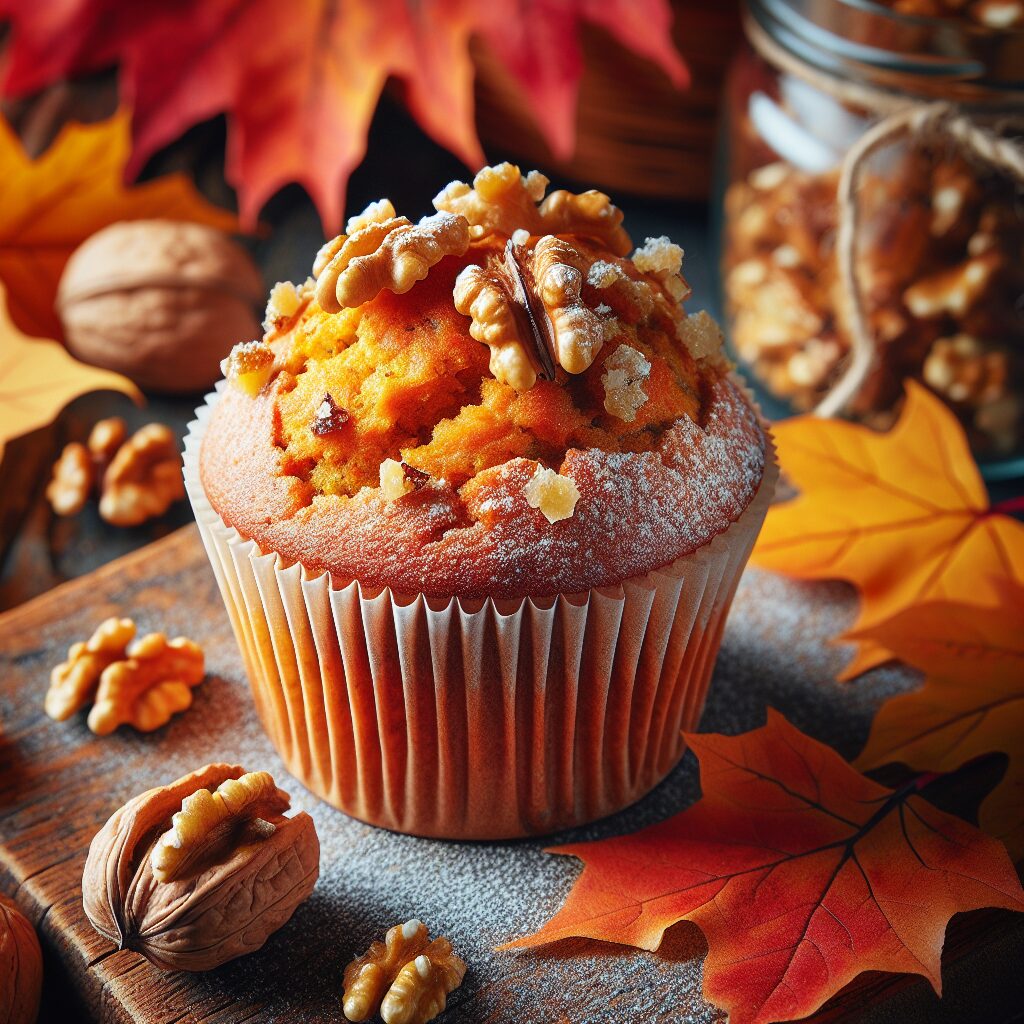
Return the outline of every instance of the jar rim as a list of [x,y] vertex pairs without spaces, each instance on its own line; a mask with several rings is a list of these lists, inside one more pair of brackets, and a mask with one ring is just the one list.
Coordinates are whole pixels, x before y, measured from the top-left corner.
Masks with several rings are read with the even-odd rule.
[[748,17],[791,56],[820,70],[870,84],[926,95],[944,94],[952,98],[991,98],[1024,100],[1024,29],[996,30],[961,19],[902,14],[874,0],[746,0]]

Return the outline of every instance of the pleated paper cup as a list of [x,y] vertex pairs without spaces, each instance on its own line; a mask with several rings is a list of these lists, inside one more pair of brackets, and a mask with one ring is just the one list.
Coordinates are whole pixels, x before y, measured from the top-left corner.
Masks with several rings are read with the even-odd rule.
[[313,792],[344,812],[371,824],[416,835],[462,839],[507,838],[550,832],[606,816],[636,801],[662,780],[684,753],[683,731],[697,726],[731,600],[771,500],[777,469],[770,449],[760,489],[741,517],[707,545],[671,565],[611,587],[541,599],[492,600],[436,599],[317,576],[244,538],[215,513],[204,493],[199,474],[199,445],[218,393],[208,395],[185,439],[185,485],[241,651],[261,722],[291,773]]

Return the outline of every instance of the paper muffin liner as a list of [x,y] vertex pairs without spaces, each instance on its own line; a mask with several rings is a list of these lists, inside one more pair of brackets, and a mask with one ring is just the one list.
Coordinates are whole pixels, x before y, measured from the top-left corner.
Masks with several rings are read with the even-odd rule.
[[670,565],[611,587],[541,599],[436,599],[317,576],[244,538],[212,509],[199,478],[199,447],[222,383],[199,409],[185,440],[184,475],[188,495],[238,642],[261,722],[292,775],[333,806],[370,824],[417,835],[463,839],[506,838],[545,833],[605,816],[639,799],[665,777],[686,750],[682,732],[698,725],[732,597],[772,498],[777,469],[770,441],[763,480],[749,507],[724,533]]

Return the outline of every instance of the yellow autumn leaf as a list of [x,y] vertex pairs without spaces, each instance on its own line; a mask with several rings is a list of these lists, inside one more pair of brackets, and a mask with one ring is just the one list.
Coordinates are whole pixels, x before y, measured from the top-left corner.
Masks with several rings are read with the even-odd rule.
[[89,366],[76,360],[55,340],[28,337],[21,333],[13,323],[7,310],[4,288],[0,284],[0,460],[8,440],[49,424],[67,403],[80,395],[93,391],[106,389],[120,391],[141,403],[143,397],[131,382],[119,374]]
[[753,564],[803,579],[844,579],[858,588],[861,608],[853,629],[859,653],[843,675],[848,679],[891,658],[891,653],[865,630],[921,602],[941,600],[975,604],[994,603],[1000,579],[1024,582],[1024,525],[992,507],[962,428],[950,410],[925,388],[909,380],[906,401],[898,423],[884,435],[855,424],[806,416],[779,423],[773,429],[781,466],[800,494],[770,510],[752,557]]

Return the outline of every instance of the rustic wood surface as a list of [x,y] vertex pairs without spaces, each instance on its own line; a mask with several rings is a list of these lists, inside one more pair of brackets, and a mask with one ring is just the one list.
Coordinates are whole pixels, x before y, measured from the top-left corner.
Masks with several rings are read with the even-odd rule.
[[[495,944],[537,928],[560,905],[578,871],[578,861],[543,854],[544,842],[446,843],[399,836],[363,825],[316,800],[288,777],[258,725],[233,639],[194,527],[187,528],[0,617],[0,889],[13,896],[38,927],[47,957],[43,1021],[151,1022],[342,1021],[339,997],[344,964],[393,923],[416,915],[450,938],[471,969],[442,1021],[473,1024],[710,1021],[722,1019],[699,995],[705,943],[696,927],[684,924],[671,930],[659,955],[580,940],[529,953],[494,952]],[[88,843],[107,816],[131,795],[213,760],[237,760],[249,769],[268,768],[316,822],[322,845],[321,877],[313,896],[261,951],[206,974],[160,973],[134,952],[117,952],[88,926],[81,908],[80,880]],[[884,695],[914,684],[905,672],[882,669],[855,686],[830,682],[846,654],[826,641],[852,616],[852,595],[839,585],[798,585],[753,570],[743,579],[701,728],[735,733],[762,724],[766,702],[776,706],[800,726],[852,756],[863,742],[871,712]],[[103,740],[87,732],[83,716],[65,723],[52,723],[41,710],[49,669],[102,618],[115,613],[133,615],[141,628],[187,633],[206,647],[209,673],[190,711],[148,737],[126,728]],[[945,996],[940,1002],[922,979],[871,974],[843,992],[817,1018],[892,1021],[1010,1021],[1024,1004],[1024,916],[990,912],[958,916],[950,929],[943,973]],[[650,824],[690,804],[699,793],[695,760],[688,755],[665,783],[633,809],[558,840],[607,836]],[[81,1008],[68,1006],[67,992],[74,992]]]

